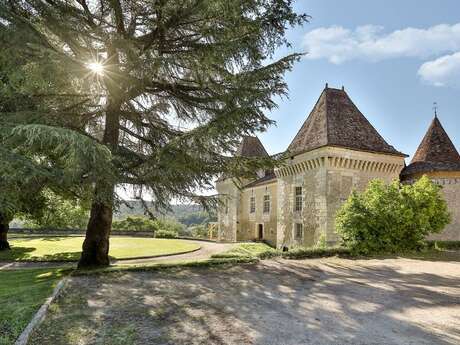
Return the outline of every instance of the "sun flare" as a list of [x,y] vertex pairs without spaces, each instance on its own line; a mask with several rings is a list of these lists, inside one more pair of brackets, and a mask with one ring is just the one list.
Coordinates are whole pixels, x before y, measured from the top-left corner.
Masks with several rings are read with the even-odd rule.
[[87,67],[93,72],[100,75],[103,74],[104,70],[104,66],[101,63],[97,62],[92,62],[87,64]]

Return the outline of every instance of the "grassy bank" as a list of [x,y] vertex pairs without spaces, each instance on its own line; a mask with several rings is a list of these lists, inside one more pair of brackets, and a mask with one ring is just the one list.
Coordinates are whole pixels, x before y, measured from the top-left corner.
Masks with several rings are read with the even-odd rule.
[[68,271],[61,269],[51,269],[29,269],[9,271],[0,271],[0,345],[12,344],[29,322],[34,314],[51,294],[56,284]]
[[[79,259],[84,238],[81,236],[73,236],[71,237],[49,237],[13,238],[10,242],[12,249],[8,251],[4,251],[0,252],[0,261],[75,261]],[[171,239],[138,238],[130,237],[113,237],[110,241],[110,250],[109,254],[112,258],[119,259],[124,259],[136,257],[140,257],[168,255],[192,251],[200,248],[199,244],[181,240]]]

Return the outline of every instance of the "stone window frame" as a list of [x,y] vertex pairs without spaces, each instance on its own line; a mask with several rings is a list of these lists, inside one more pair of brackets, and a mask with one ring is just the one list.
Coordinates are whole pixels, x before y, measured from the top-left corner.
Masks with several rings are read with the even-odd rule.
[[[294,212],[300,213],[303,209],[303,187],[299,185],[300,186],[294,186],[294,203],[293,208]],[[300,194],[297,193],[300,188]]]
[[270,194],[266,193],[268,194],[264,194],[263,199],[263,214],[270,214],[271,210],[271,198]]
[[249,214],[254,214],[256,211],[256,202],[255,198],[256,199],[254,195],[251,195],[249,199]]
[[[294,239],[298,241],[301,240],[303,240],[304,236],[304,230],[303,223],[295,222],[294,225]],[[299,234],[299,229],[300,231],[300,237]]]

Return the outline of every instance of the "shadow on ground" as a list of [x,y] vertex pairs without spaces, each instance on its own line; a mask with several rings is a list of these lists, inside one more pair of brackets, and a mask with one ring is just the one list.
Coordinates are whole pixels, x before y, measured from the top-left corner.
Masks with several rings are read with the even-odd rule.
[[418,262],[420,267],[411,265],[416,260],[396,260],[367,266],[366,262],[342,261],[338,259],[312,264],[308,261],[268,261],[255,265],[156,272],[130,273],[101,276],[74,277],[40,329],[33,334],[31,344],[91,344],[95,343],[120,344],[256,344],[260,345],[341,344],[460,344],[460,264]]

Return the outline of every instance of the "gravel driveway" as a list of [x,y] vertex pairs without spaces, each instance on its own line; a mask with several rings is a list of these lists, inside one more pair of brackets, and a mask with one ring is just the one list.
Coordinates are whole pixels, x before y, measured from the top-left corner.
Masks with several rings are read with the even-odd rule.
[[299,345],[304,344],[350,345],[367,344],[460,344],[460,262],[438,262],[404,259],[370,260],[350,260],[332,258],[304,261],[266,261],[256,264],[227,267],[201,268],[118,274],[101,276],[73,277],[42,325],[32,336],[31,344],[168,344],[172,345],[217,344]]

